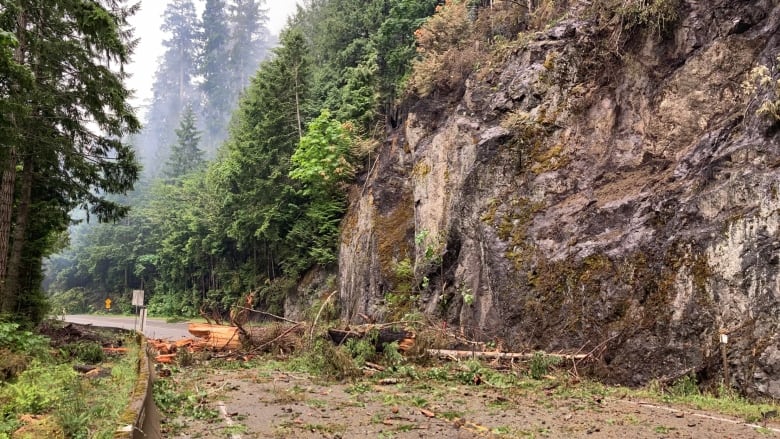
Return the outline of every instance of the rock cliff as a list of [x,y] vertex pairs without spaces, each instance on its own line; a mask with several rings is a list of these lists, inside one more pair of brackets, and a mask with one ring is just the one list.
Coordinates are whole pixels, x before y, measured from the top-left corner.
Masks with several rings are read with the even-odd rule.
[[[765,99],[777,99],[767,87],[746,91],[742,84],[757,65],[775,66],[780,52],[780,7],[777,1],[731,1],[723,0],[668,2],[657,0],[642,3],[672,5],[675,14],[665,22],[638,19],[630,26],[626,14],[594,12],[598,2],[572,3],[551,23],[534,28],[526,5],[508,38],[493,34],[491,49],[480,48],[474,68],[459,81],[410,99],[407,112],[373,159],[370,172],[352,194],[350,209],[344,222],[339,265],[341,304],[346,317],[357,321],[361,314],[379,318],[416,309],[444,319],[471,337],[500,341],[509,349],[578,350],[597,352],[600,361],[591,372],[607,380],[633,385],[695,371],[703,379],[721,377],[719,334],[728,333],[727,357],[733,384],[748,394],[780,395],[780,120],[755,111]],[[482,16],[519,7],[515,2],[498,2],[477,12]]]

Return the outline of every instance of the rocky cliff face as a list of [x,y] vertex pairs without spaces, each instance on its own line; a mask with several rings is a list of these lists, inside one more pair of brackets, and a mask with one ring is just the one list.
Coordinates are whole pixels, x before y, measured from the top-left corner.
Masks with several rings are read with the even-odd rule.
[[601,359],[592,371],[606,379],[633,385],[694,371],[702,378],[721,376],[719,333],[729,334],[728,361],[733,383],[748,393],[780,396],[780,121],[754,112],[767,93],[745,93],[740,85],[755,65],[772,65],[780,52],[780,7],[777,1],[681,1],[674,21],[661,30],[601,24],[586,7],[573,7],[566,18],[540,32],[527,32],[499,57],[490,53],[460,87],[434,93],[413,103],[404,123],[383,146],[364,183],[354,191],[342,238],[339,280],[343,312],[349,319],[386,316],[403,296],[430,315],[439,316],[472,337],[500,341],[511,349],[575,350],[592,351]]

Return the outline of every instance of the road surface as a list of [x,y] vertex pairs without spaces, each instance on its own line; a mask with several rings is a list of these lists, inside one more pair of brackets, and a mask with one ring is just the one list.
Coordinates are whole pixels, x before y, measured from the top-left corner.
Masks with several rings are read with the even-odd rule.
[[[177,340],[184,337],[193,337],[187,330],[187,323],[167,323],[164,319],[147,318],[143,333],[150,338]],[[66,315],[64,320],[68,322],[83,324],[90,324],[95,326],[112,327],[132,330],[140,325],[140,321],[136,321],[136,318],[132,316],[115,316],[93,315]]]

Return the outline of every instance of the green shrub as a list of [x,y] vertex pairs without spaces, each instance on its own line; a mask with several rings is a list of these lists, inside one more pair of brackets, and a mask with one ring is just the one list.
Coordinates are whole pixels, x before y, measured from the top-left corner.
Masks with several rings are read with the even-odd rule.
[[61,428],[66,437],[70,439],[87,439],[89,436],[89,428],[90,418],[92,414],[87,408],[83,399],[84,390],[80,380],[75,380],[69,387],[68,391],[72,396],[62,403],[58,408],[55,415]]
[[32,332],[19,329],[19,325],[15,323],[0,323],[0,349],[4,348],[14,352],[20,352],[32,355],[44,355],[48,350],[49,344],[49,340],[45,337],[33,334]]
[[376,334],[372,334],[364,338],[355,338],[347,340],[345,344],[345,348],[352,358],[355,364],[355,366],[359,368],[364,366],[366,362],[372,359],[376,354],[376,350],[374,342],[376,339]]
[[556,357],[548,355],[542,352],[536,352],[531,359],[530,364],[530,376],[534,379],[539,380],[549,373],[549,368],[558,365],[562,361],[560,357]]
[[686,375],[675,382],[668,390],[671,395],[675,397],[686,397],[698,395],[700,394],[700,392],[695,376],[691,375]]
[[22,413],[40,414],[48,411],[63,399],[66,390],[77,377],[70,364],[64,364],[53,366],[34,361],[32,365],[19,376],[16,382],[7,385],[0,389],[0,400],[7,400],[2,409],[3,415]]
[[298,146],[291,158],[293,166],[289,174],[291,178],[302,181],[306,187],[306,193],[312,195],[320,194],[329,195],[336,191],[340,183],[351,179],[354,175],[355,169],[351,162],[352,133],[353,127],[349,124],[338,121],[326,109],[319,116],[309,123],[306,135],[302,137]]
[[393,367],[397,367],[401,365],[405,360],[403,356],[399,350],[399,346],[398,342],[392,342],[384,345],[383,355],[384,357],[384,363],[388,366]]
[[335,346],[325,339],[317,339],[308,350],[300,358],[299,364],[302,365],[305,371],[321,376],[325,378],[340,380],[348,378],[353,378],[362,375],[362,372],[346,348]]
[[105,360],[105,356],[102,347],[99,343],[84,341],[78,341],[80,342],[70,343],[65,345],[60,349],[67,357],[88,364],[98,364]]

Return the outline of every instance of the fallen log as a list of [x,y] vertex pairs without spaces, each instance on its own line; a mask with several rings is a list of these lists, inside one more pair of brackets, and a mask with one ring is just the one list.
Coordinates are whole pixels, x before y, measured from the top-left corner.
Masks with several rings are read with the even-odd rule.
[[[499,359],[531,359],[539,353],[512,353],[492,351],[474,351],[458,350],[436,349],[426,349],[426,353],[432,356],[447,358],[476,358]],[[550,353],[541,353],[545,356],[553,357],[570,360],[574,360],[587,358],[588,354],[572,354]]]
[[407,349],[413,345],[414,333],[406,330],[395,330],[391,328],[377,328],[371,324],[366,327],[345,330],[335,329],[328,329],[328,335],[332,342],[337,345],[341,345],[350,339],[362,339],[376,335],[374,346],[378,353],[384,351],[384,345],[394,342],[398,342],[403,345]]
[[87,373],[97,368],[97,366],[93,365],[74,365],[73,368],[76,371],[80,373]]

